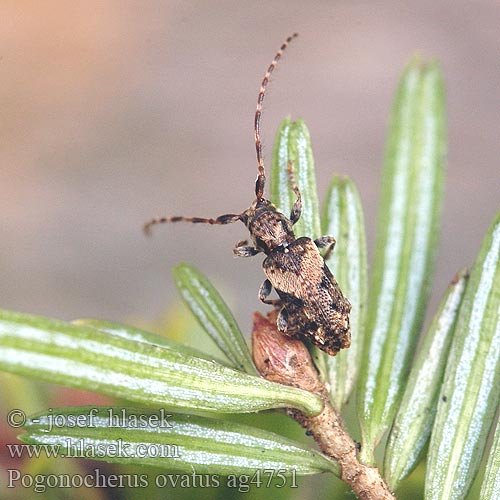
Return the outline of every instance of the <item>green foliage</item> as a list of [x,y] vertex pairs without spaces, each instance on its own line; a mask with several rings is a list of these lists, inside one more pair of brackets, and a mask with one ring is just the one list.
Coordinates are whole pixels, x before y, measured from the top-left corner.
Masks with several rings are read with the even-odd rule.
[[249,412],[282,407],[294,407],[308,414],[318,414],[323,407],[319,397],[295,388],[282,386],[228,367],[182,352],[154,343],[132,340],[124,335],[76,324],[71,324],[46,318],[0,310],[0,368],[11,373],[30,376],[46,381],[80,389],[93,391],[149,406],[174,408],[180,410],[203,411],[216,413]]
[[497,422],[494,438],[486,467],[486,471],[480,494],[480,500],[488,500],[500,497],[500,423]]
[[296,237],[308,236],[314,239],[321,236],[321,226],[319,205],[314,166],[314,161],[309,132],[303,120],[299,119],[293,122],[287,117],[279,127],[273,150],[273,159],[271,173],[270,200],[286,215],[290,214],[295,197],[289,185],[288,162],[292,160],[294,168],[296,181],[301,192],[303,205],[301,219],[293,226]]
[[424,65],[416,58],[407,67],[401,80],[392,109],[382,179],[382,197],[378,220],[378,227],[375,257],[372,270],[367,316],[367,338],[358,396],[358,408],[364,446],[362,452],[363,459],[368,463],[373,462],[373,450],[392,423],[401,397],[424,316],[436,249],[441,207],[444,160],[444,109],[443,86],[440,72],[436,64]]
[[242,334],[233,315],[215,288],[203,274],[192,266],[184,263],[177,266],[173,271],[174,281],[183,299],[202,327],[231,362],[233,367],[251,374],[257,374],[256,370]]
[[[168,414],[132,408],[124,409],[117,407],[102,408],[93,414],[92,407],[55,408],[50,414],[38,414],[31,417],[25,424],[26,433],[20,437],[24,442],[34,444],[60,445],[64,453],[80,453],[84,458],[101,459],[110,462],[152,466],[171,470],[186,471],[192,468],[201,474],[247,474],[259,469],[281,469],[289,475],[294,469],[298,475],[315,474],[328,471],[339,475],[339,466],[318,453],[277,434],[244,425],[213,418],[179,414]],[[128,454],[104,455],[96,444],[113,443],[119,441]],[[78,426],[62,425],[47,433],[52,426],[55,414],[61,421],[74,422],[83,417],[88,425]],[[109,423],[111,418],[120,419],[120,425],[110,428]],[[81,447],[82,441],[87,446]],[[143,452],[150,449],[150,453]]]
[[329,188],[323,208],[322,226],[324,234],[334,235],[338,240],[326,263],[333,271],[341,289],[351,303],[350,323],[351,329],[351,345],[349,349],[341,351],[334,357],[329,356],[315,348],[318,367],[324,371],[324,379],[329,382],[332,403],[339,411],[347,403],[358,379],[365,333],[365,316],[367,287],[367,258],[364,222],[361,202],[356,187],[350,179],[334,176]]
[[400,481],[409,474],[417,464],[428,441],[434,420],[440,388],[458,313],[462,300],[468,277],[465,270],[452,282],[443,297],[440,305],[425,335],[419,351],[412,365],[400,406],[392,427],[385,455],[384,472],[389,485],[395,490]]
[[426,499],[464,498],[478,470],[500,399],[500,302],[500,211],[483,240],[480,251],[472,270],[461,308],[445,374],[429,449],[426,482]]
[[[428,499],[465,499],[482,459],[488,464],[481,488],[481,500],[496,500],[499,494],[499,428],[497,424],[491,452],[485,447],[500,396],[500,212],[485,237],[469,280],[462,271],[447,291],[416,353],[416,348],[426,308],[437,245],[443,191],[445,138],[443,82],[438,66],[413,59],[404,72],[393,105],[382,178],[382,193],[375,255],[368,288],[364,222],[360,198],[352,181],[334,175],[320,214],[310,136],[303,121],[283,120],[274,145],[270,189],[271,200],[287,215],[294,201],[287,172],[288,160],[293,160],[296,178],[305,207],[296,234],[316,238],[331,233],[338,242],[328,264],[351,303],[352,347],[333,358],[313,348],[312,354],[335,407],[343,411],[350,433],[357,432],[352,420],[359,419],[362,437],[360,459],[384,468],[383,475],[400,499],[414,495]],[[339,466],[312,448],[314,443],[292,440],[260,427],[264,415],[254,414],[249,424],[236,423],[227,413],[245,413],[291,407],[313,416],[322,410],[322,400],[307,392],[266,381],[257,375],[248,348],[234,317],[217,290],[200,271],[184,263],[174,268],[174,280],[185,303],[228,361],[224,363],[195,349],[133,327],[89,319],[69,323],[5,311],[0,311],[0,368],[4,371],[53,383],[93,391],[135,403],[124,411],[128,417],[152,416],[159,407],[171,410],[173,426],[158,430],[149,425],[110,427],[105,408],[99,408],[94,427],[63,425],[47,431],[49,415],[46,411],[27,419],[21,439],[31,444],[61,444],[67,447],[76,442],[108,445],[120,438],[134,450],[140,446],[179,445],[179,457],[118,457],[107,454],[87,458],[192,473],[245,474],[256,469],[275,468],[302,475],[330,472],[339,476]],[[69,419],[88,414],[89,408],[75,407],[53,410]],[[422,462],[427,447],[428,462],[425,477]],[[347,404],[355,394],[358,405]],[[328,498],[339,498],[331,488]],[[292,490],[282,490],[283,499]],[[404,479],[415,467],[417,472]],[[218,497],[205,492],[206,498]]]

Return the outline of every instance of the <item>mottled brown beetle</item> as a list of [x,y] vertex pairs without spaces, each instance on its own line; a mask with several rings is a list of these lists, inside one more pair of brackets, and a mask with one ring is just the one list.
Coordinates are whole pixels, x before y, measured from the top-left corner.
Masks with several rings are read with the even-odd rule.
[[[294,34],[287,39],[275,56],[263,79],[259,93],[254,123],[255,141],[258,165],[258,175],[255,186],[256,200],[243,213],[221,215],[215,219],[177,216],[154,218],[143,226],[147,234],[154,224],[182,221],[220,225],[241,221],[247,226],[254,246],[248,245],[248,241],[240,241],[233,250],[234,254],[241,257],[250,257],[262,252],[267,256],[262,265],[267,278],[261,286],[258,296],[262,302],[273,305],[280,309],[277,321],[278,330],[287,335],[305,338],[330,355],[335,355],[339,350],[350,346],[349,313],[352,305],[344,297],[336,281],[324,261],[318,249],[326,246],[325,260],[333,249],[336,240],[331,236],[324,236],[313,241],[307,237],[296,238],[292,227],[300,219],[302,207],[301,195],[293,174],[293,166],[290,161],[288,168],[290,184],[296,198],[289,218],[279,212],[271,202],[263,198],[265,183],[265,173],[260,136],[260,121],[266,88],[271,74],[289,43],[298,34]],[[274,287],[280,299],[267,299]]]

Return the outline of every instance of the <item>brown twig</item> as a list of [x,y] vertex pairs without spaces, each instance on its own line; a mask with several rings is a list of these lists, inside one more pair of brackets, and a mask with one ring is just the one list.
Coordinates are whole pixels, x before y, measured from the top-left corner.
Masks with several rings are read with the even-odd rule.
[[308,417],[298,411],[290,409],[288,413],[312,435],[325,455],[337,461],[341,467],[341,479],[347,483],[361,500],[396,500],[381,476],[377,468],[361,464],[357,457],[356,445],[345,429],[339,414],[330,403],[327,389],[320,378],[307,349],[301,341],[292,339],[278,332],[276,325],[276,312],[271,312],[265,317],[258,313],[254,313],[254,320],[252,337],[254,361],[259,371],[266,379],[312,392],[319,395],[324,402],[324,410],[316,417]]

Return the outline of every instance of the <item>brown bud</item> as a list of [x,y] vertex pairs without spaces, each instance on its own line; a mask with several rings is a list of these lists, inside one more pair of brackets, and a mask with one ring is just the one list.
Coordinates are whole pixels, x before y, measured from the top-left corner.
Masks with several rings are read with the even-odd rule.
[[276,321],[277,314],[274,310],[265,317],[256,311],[254,315],[252,338],[254,363],[259,371],[266,379],[286,385],[297,387],[317,393],[321,392],[322,386],[308,350],[302,341],[287,336],[277,330]]
[[306,429],[308,434],[312,435],[325,455],[339,462],[341,469],[341,478],[349,484],[360,499],[367,500],[395,500],[377,469],[361,464],[356,457],[356,444],[348,434],[338,413],[329,402],[328,392],[320,380],[309,353],[304,344],[279,332],[276,325],[277,314],[275,310],[266,317],[254,312],[252,337],[254,362],[259,371],[266,379],[307,390],[321,396],[325,404],[323,411],[315,417],[307,417],[296,410],[288,410],[289,414]]

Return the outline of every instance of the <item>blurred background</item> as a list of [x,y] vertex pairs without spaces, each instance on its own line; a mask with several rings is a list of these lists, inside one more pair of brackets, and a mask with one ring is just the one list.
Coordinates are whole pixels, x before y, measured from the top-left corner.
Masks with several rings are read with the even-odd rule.
[[[257,95],[263,74],[282,41],[295,30],[300,33],[274,74],[264,107],[262,130],[268,167],[276,128],[285,115],[306,120],[312,137],[320,196],[334,173],[348,174],[357,184],[364,207],[370,257],[373,248],[386,124],[395,87],[402,69],[415,51],[441,62],[447,85],[449,147],[442,235],[430,312],[455,272],[473,262],[483,235],[500,206],[500,63],[500,6],[498,1],[298,1],[126,1],[44,2],[3,0],[0,9],[0,307],[65,319],[93,317],[141,324],[159,322],[166,310],[179,311],[170,269],[182,260],[198,266],[226,297],[245,333],[250,330],[252,310],[265,308],[256,297],[262,280],[261,258],[235,259],[231,250],[236,242],[247,237],[243,224],[220,227],[182,225],[157,227],[151,240],[142,236],[141,223],[156,215],[214,216],[244,210],[253,200],[256,165],[252,126]],[[28,409],[31,391],[15,377],[13,383]],[[81,404],[83,398],[59,395],[51,404]]]
[[88,316],[117,320],[155,319],[176,297],[169,270],[182,259],[196,265],[216,283],[234,308],[243,329],[249,330],[251,311],[264,308],[255,296],[263,277],[259,258],[235,259],[231,251],[235,242],[247,236],[243,224],[220,227],[182,225],[158,227],[150,240],[141,233],[142,222],[157,214],[211,216],[244,210],[252,201],[256,168],[252,124],[258,90],[264,71],[284,38],[296,30],[300,34],[275,72],[264,107],[262,131],[268,166],[276,127],[286,115],[305,118],[312,136],[320,196],[334,173],[347,174],[356,181],[364,205],[370,254],[373,247],[380,175],[387,118],[397,79],[414,51],[441,61],[447,85],[449,145],[442,238],[432,299],[434,305],[456,270],[472,263],[484,233],[500,205],[500,63],[500,6],[498,1],[377,1],[289,1],[257,2],[150,1],[22,2],[3,0],[0,18],[0,213],[0,307],[67,319]]

